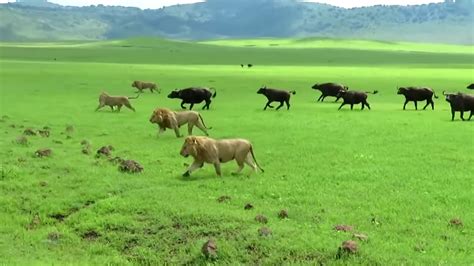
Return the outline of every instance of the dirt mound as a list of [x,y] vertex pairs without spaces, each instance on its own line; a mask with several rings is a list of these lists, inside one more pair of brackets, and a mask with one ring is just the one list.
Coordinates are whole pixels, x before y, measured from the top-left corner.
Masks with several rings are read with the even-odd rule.
[[260,223],[264,224],[268,223],[268,218],[265,216],[260,214],[255,217],[255,221],[259,222]]
[[143,167],[137,162],[132,160],[124,160],[120,163],[119,167],[119,171],[127,173],[139,173],[143,171]]
[[44,148],[46,149],[40,149],[35,152],[35,156],[38,157],[50,157],[52,154],[52,150],[48,148]]
[[212,259],[217,258],[217,246],[214,240],[210,239],[212,240],[208,240],[206,243],[205,242],[201,249],[202,254],[207,258],[211,258]]

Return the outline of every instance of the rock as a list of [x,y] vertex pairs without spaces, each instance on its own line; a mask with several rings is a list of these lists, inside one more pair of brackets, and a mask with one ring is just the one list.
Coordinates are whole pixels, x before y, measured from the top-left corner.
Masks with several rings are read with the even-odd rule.
[[24,135],[31,136],[35,136],[37,135],[36,131],[31,128],[28,128],[24,130],[23,133]]
[[113,157],[115,158],[111,158],[110,157],[109,162],[111,162],[111,163],[116,165],[117,164],[122,164],[125,160],[119,157]]
[[360,233],[354,233],[353,236],[353,238],[355,238],[361,241],[368,241],[368,236],[364,234]]
[[245,210],[250,210],[254,208],[254,207],[251,203],[247,203],[244,207]]
[[38,134],[39,132],[40,136],[45,137],[49,137],[50,135],[50,131],[48,130],[38,130]]
[[216,200],[220,203],[227,202],[231,200],[231,197],[226,195],[222,195],[224,196],[221,196]]
[[129,173],[139,173],[143,171],[143,167],[137,162],[132,160],[125,160],[121,162],[119,166],[119,171]]
[[455,227],[463,227],[463,222],[458,218],[454,218],[449,221],[449,225]]
[[111,151],[112,151],[115,149],[110,145],[106,146],[101,147],[99,150],[98,149],[96,154],[99,158],[102,154],[103,155],[107,157],[111,156]]
[[50,157],[52,154],[52,150],[47,148],[43,149],[40,149],[35,152],[35,156],[40,157]]
[[333,228],[335,229],[333,230],[340,231],[348,232],[353,230],[353,227],[349,225],[337,225]]
[[204,256],[209,259],[209,258],[213,259],[217,258],[217,246],[214,240],[210,239],[212,240],[209,240],[202,246],[201,251]]
[[278,217],[281,219],[287,219],[288,217],[288,211],[285,209],[281,210],[278,214]]
[[255,217],[255,221],[257,221],[257,222],[265,224],[268,223],[268,220],[266,216],[260,214]]
[[260,236],[266,237],[272,235],[272,233],[271,229],[270,229],[267,227],[263,227],[259,229],[258,232]]
[[345,240],[339,248],[338,253],[338,257],[340,257],[344,255],[345,254],[356,254],[358,251],[358,246],[356,242],[352,240],[347,240],[346,242]]

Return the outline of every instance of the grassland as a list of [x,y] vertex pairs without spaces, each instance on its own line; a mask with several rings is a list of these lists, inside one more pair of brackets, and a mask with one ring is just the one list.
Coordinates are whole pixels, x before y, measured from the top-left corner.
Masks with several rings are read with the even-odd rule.
[[[333,46],[324,40],[304,40],[304,47],[291,45],[295,40],[272,40],[192,43],[145,39],[123,41],[46,43],[0,43],[1,139],[2,174],[0,181],[0,264],[33,264],[205,264],[209,262],[220,264],[293,264],[468,265],[473,263],[473,224],[474,122],[450,121],[449,106],[440,96],[435,111],[402,110],[403,99],[395,94],[396,85],[421,85],[433,87],[439,96],[443,90],[462,91],[474,76],[472,47],[419,45],[375,42],[339,41]],[[216,177],[211,166],[206,166],[188,178],[180,177],[190,160],[178,156],[182,141],[169,132],[158,139],[156,126],[147,122],[152,110],[158,105],[178,109],[179,102],[165,97],[170,90],[191,85],[214,86],[219,92],[209,110],[201,112],[214,138],[238,137],[249,138],[254,144],[257,159],[266,171],[262,174],[230,176],[236,166],[232,163],[224,165],[222,178]],[[380,94],[369,96],[372,110],[337,110],[338,104],[331,102],[315,103],[320,94],[310,89],[315,82],[340,81],[354,89],[379,90]],[[104,110],[95,113],[98,94],[103,90],[115,95],[134,95],[130,83],[136,79],[155,81],[162,87],[162,95],[146,93],[132,102],[138,112],[125,109],[119,114]],[[81,140],[89,140],[95,150],[109,144],[115,146],[114,155],[139,161],[146,169],[139,175],[122,174],[107,159],[81,154]],[[255,92],[261,84],[296,90],[290,111],[261,111],[266,101]],[[353,225],[354,231],[368,235],[369,241],[358,241],[360,252],[356,255],[336,260],[337,250],[343,240],[352,239],[352,232],[336,232],[333,227],[339,224]],[[28,136],[28,145],[14,143],[26,128],[40,128],[51,127],[51,137]],[[200,254],[201,245],[213,237],[218,246],[218,260],[208,261]],[[268,216],[272,237],[259,237],[257,230],[263,226],[254,220],[257,214]],[[52,148],[51,158],[34,158],[33,153],[40,148]],[[280,220],[276,214],[282,209],[288,209],[289,219]],[[460,218],[465,226],[448,226],[452,218]],[[230,202],[220,203],[216,199],[224,195],[231,196]],[[254,68],[240,68],[241,63],[254,63]],[[67,124],[74,126],[74,132],[64,133]],[[252,203],[256,208],[244,211],[245,203]]]

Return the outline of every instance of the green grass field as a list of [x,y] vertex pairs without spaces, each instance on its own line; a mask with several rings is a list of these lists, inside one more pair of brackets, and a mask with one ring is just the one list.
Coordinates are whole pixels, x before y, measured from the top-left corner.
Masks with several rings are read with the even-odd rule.
[[[469,92],[464,88],[474,80],[474,47],[334,40],[250,40],[192,43],[150,39],[134,39],[125,41],[44,43],[0,43],[1,137],[2,174],[0,181],[0,264],[22,265],[39,264],[117,264],[284,264],[473,265],[474,211],[473,189],[474,165],[474,122],[451,121],[449,104],[442,97],[442,90]],[[191,160],[178,155],[183,141],[168,131],[158,138],[156,126],[147,122],[153,109],[160,106],[179,110],[179,101],[166,98],[170,90],[194,85],[216,87],[217,93],[209,111],[201,111],[206,124],[213,127],[209,134],[215,138],[242,137],[252,141],[257,159],[266,172],[248,176],[249,167],[239,176],[231,176],[235,163],[223,164],[223,177],[218,178],[210,164],[187,178],[181,177]],[[342,82],[352,89],[379,90],[380,94],[368,96],[372,110],[337,110],[339,103],[328,97],[324,103],[315,103],[320,93],[311,89],[313,83]],[[99,92],[106,91],[113,95],[133,95],[132,80],[150,80],[160,84],[162,94],[145,93],[132,102],[137,112],[123,108],[121,113],[111,113],[107,107],[96,113]],[[415,111],[412,103],[402,112],[403,97],[396,94],[396,87],[404,85],[432,86],[438,96],[435,110]],[[105,159],[81,153],[81,140],[90,140],[94,152],[105,144],[114,146],[113,156],[136,160],[144,166],[142,174],[124,174]],[[272,87],[295,89],[291,110],[262,110],[267,99],[255,92],[263,84]],[[356,255],[336,258],[341,243],[352,238],[354,232],[368,235],[368,241],[356,240],[360,250]],[[51,137],[28,136],[28,145],[17,144],[16,140],[26,128],[40,129],[46,126],[51,128]],[[200,253],[203,242],[214,238],[218,247],[218,259],[208,260]],[[54,152],[50,158],[34,158],[34,151],[48,147]],[[354,226],[353,232],[337,232],[333,227],[341,224]],[[266,225],[273,233],[268,237],[260,237],[257,230]],[[263,225],[254,220],[259,213],[268,216],[268,224]],[[282,209],[288,209],[289,218],[281,220],[277,214]],[[464,226],[449,226],[449,220],[459,218]],[[239,67],[242,62],[255,64],[251,69]],[[219,203],[217,198],[230,195],[230,201]],[[64,133],[67,125],[74,126],[74,132]],[[246,203],[254,204],[253,210],[243,210]]]

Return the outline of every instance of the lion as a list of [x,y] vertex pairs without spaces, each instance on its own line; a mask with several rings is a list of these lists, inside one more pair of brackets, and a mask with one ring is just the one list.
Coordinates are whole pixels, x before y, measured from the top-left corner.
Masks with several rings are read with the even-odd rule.
[[180,152],[183,157],[189,157],[190,154],[194,159],[192,164],[183,175],[183,177],[188,177],[191,173],[199,168],[203,167],[204,163],[213,164],[217,175],[221,176],[220,164],[230,161],[235,159],[238,165],[237,171],[232,173],[232,175],[240,174],[244,166],[244,163],[248,165],[256,172],[258,168],[261,172],[265,171],[260,167],[255,158],[252,145],[249,140],[241,139],[228,139],[216,140],[208,137],[198,136],[188,136],[185,140]]
[[135,112],[135,110],[131,105],[129,101],[129,99],[136,99],[140,96],[138,94],[136,97],[116,96],[111,96],[106,93],[107,92],[102,92],[99,97],[99,105],[96,109],[95,111],[97,111],[103,107],[107,105],[108,106],[114,111],[114,106],[117,106],[117,109],[119,113],[123,105],[132,110]]
[[161,93],[161,90],[158,88],[157,90],[157,86],[155,83],[149,82],[138,81],[134,81],[131,86],[136,88],[138,89],[140,93],[142,93],[144,89],[150,89],[151,92],[154,92],[155,89],[158,93]]
[[166,108],[157,108],[152,114],[149,120],[151,123],[155,123],[159,125],[159,130],[158,135],[164,132],[167,128],[175,130],[176,137],[182,137],[178,129],[184,124],[188,124],[188,135],[192,135],[192,131],[194,126],[198,127],[202,131],[208,136],[207,130],[213,128],[207,128],[205,125],[201,115],[197,112],[193,111],[185,111],[175,112],[170,110]]

